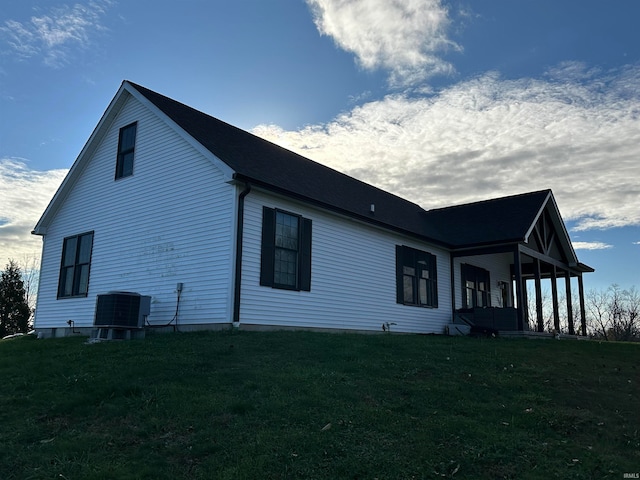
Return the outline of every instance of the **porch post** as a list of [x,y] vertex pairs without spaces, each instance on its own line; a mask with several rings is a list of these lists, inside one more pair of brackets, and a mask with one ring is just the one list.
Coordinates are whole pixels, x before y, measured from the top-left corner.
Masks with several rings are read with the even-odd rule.
[[523,287],[522,293],[523,299],[523,320],[527,327],[527,331],[530,327],[529,320],[530,320],[529,311],[529,300],[527,280],[525,277],[522,281]]
[[520,253],[519,245],[516,245],[513,252],[514,258],[514,266],[515,288],[517,307],[517,327],[519,331],[524,331],[524,313],[525,309],[523,292],[522,277],[522,271]]
[[556,266],[552,264],[552,281],[551,285],[552,289],[552,305],[554,320],[554,328],[557,333],[561,332],[560,331],[559,307],[558,302],[557,279],[557,273]]
[[583,336],[587,336],[586,327],[586,316],[584,296],[584,289],[582,273],[578,275],[579,297],[580,305],[581,314],[580,312],[581,320],[581,331]]
[[540,265],[540,260],[536,258],[534,261],[535,290],[536,298],[536,306],[537,328],[537,332],[543,332],[544,330],[543,310],[542,299],[541,278]]
[[569,332],[570,336],[575,334],[573,317],[572,301],[571,294],[571,273],[568,269],[565,272],[565,289],[566,293],[567,313],[567,317]]

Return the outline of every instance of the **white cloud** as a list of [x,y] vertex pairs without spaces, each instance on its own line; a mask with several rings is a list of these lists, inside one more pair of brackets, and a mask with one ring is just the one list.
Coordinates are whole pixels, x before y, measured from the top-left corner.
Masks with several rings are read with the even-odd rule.
[[633,242],[634,245],[640,245],[640,241],[636,242]]
[[255,133],[294,151],[429,208],[444,206],[528,191],[552,188],[565,220],[576,220],[575,231],[640,224],[640,161],[640,91],[634,87],[640,84],[640,66],[605,73],[587,72],[578,64],[568,64],[553,72],[553,79],[502,80],[495,72],[455,85],[429,97],[417,98],[395,95],[356,107],[327,124],[309,126],[298,131],[285,131],[276,126],[257,126]]
[[0,38],[4,39],[3,43],[10,47],[10,51],[22,59],[27,59],[40,56],[45,64],[52,67],[60,67],[68,63],[73,46],[85,49],[90,45],[92,35],[97,31],[106,29],[101,23],[101,17],[106,13],[106,9],[112,4],[112,0],[96,0],[84,5],[78,3],[72,6],[67,5],[57,8],[53,8],[39,16],[33,16],[29,21],[24,23],[14,20],[7,20],[0,28]]
[[355,55],[359,64],[366,69],[384,68],[391,71],[390,84],[395,85],[414,85],[433,75],[453,73],[454,69],[451,64],[443,60],[439,55],[449,50],[461,50],[460,46],[448,38],[447,32],[450,22],[447,9],[443,6],[440,0],[405,0],[401,2],[384,0],[306,0],[313,13],[316,26],[321,34],[332,37],[338,47]]
[[595,250],[610,249],[614,247],[612,245],[601,242],[572,242],[573,248],[576,250]]
[[33,236],[30,233],[66,174],[67,170],[34,171],[30,169],[22,159],[1,158],[0,163],[0,197],[2,201],[0,208],[0,252],[4,258],[0,258],[0,265],[4,265],[8,258],[19,260],[25,257],[40,253],[42,247],[40,237]]

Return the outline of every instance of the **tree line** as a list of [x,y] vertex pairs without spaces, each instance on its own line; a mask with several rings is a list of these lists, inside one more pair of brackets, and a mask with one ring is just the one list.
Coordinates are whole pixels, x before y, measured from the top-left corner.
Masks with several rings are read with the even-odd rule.
[[[608,341],[640,341],[640,291],[634,286],[626,289],[617,284],[613,284],[607,288],[591,289],[585,293],[585,313],[587,334],[590,338]],[[542,295],[543,318],[545,327],[545,331],[552,332],[554,328],[552,300],[548,290],[544,288]],[[531,330],[535,330],[537,326],[537,318],[535,300],[535,292],[528,286],[528,316]],[[566,298],[563,294],[558,301],[562,332],[568,330],[568,314],[566,308]],[[580,325],[579,295],[572,291],[571,296],[573,322],[576,327]]]
[[615,284],[604,290],[590,290],[586,296],[585,305],[590,336],[605,340],[630,341],[640,341],[640,292],[634,287],[627,289],[622,289],[619,285]]

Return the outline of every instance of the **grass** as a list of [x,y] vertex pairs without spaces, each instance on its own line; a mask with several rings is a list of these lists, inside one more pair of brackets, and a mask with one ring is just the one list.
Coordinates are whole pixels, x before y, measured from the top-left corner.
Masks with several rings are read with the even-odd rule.
[[640,345],[591,342],[460,338],[429,336],[330,334],[303,332],[212,332],[185,334],[154,334],[143,340],[86,344],[84,338],[37,340],[31,337],[0,341],[0,479],[315,479],[530,478],[617,479],[640,470],[640,374]]

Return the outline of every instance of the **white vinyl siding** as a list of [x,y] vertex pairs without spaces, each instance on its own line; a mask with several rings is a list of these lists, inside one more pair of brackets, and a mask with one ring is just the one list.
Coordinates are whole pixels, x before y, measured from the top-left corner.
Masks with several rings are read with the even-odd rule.
[[[185,283],[180,305],[180,323],[187,324],[230,322],[236,199],[235,187],[225,183],[223,174],[213,163],[130,95],[124,106],[114,118],[105,135],[49,226],[45,237],[36,322],[36,328],[66,327],[67,320],[73,320],[78,328],[92,325],[97,295],[111,291],[130,291],[152,296],[150,323],[168,323],[174,316],[176,305],[176,283]],[[88,231],[94,231],[88,297],[56,300],[63,238]],[[137,121],[134,175],[114,181],[119,129]]]
[[[397,323],[392,328],[396,332],[442,333],[451,316],[449,253],[436,247],[303,204],[255,191],[246,197],[243,260],[241,324],[272,326],[381,331],[384,322]],[[310,292],[272,289],[259,285],[262,206],[285,210],[313,220],[311,275],[311,288]],[[405,245],[431,253],[437,256],[439,308],[429,309],[418,308],[396,304],[396,245]]]
[[455,309],[462,308],[462,295],[461,264],[469,264],[489,271],[491,307],[496,307],[513,306],[511,305],[502,305],[501,292],[498,286],[498,282],[505,282],[506,286],[509,290],[509,298],[511,298],[510,291],[512,287],[510,266],[513,262],[513,254],[509,253],[502,253],[498,254],[491,254],[479,256],[458,257],[454,259],[453,269],[455,298]]

